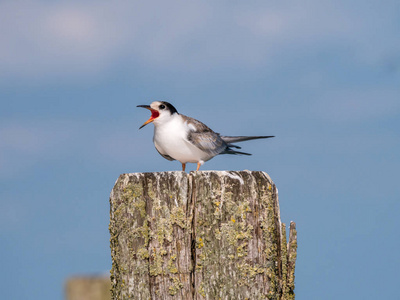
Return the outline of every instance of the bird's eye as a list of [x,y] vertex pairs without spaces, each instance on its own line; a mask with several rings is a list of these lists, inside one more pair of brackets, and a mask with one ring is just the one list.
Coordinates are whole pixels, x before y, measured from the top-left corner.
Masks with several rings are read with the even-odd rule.
[[159,109],[165,109],[165,105],[161,104],[159,107]]

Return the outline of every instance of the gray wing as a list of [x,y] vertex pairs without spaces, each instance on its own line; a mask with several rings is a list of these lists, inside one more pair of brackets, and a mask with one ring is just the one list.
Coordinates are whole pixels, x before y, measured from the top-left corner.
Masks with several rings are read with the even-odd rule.
[[225,141],[221,139],[220,135],[212,130],[204,124],[198,120],[182,115],[181,115],[185,120],[188,124],[191,130],[188,135],[188,141],[198,148],[204,151],[213,155],[219,154],[225,151],[228,145]]
[[219,136],[219,135],[214,132],[190,132],[188,136],[188,140],[194,145],[198,148],[208,153],[215,155],[219,154],[224,151],[227,147],[227,145]]

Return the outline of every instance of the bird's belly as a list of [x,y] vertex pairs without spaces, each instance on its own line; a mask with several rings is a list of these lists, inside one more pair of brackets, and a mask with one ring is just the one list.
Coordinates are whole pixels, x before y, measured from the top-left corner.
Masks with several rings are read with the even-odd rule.
[[209,155],[205,152],[196,147],[182,137],[178,136],[170,135],[169,136],[163,135],[154,135],[154,142],[155,146],[159,152],[183,163],[196,163],[202,161],[206,161],[210,159]]

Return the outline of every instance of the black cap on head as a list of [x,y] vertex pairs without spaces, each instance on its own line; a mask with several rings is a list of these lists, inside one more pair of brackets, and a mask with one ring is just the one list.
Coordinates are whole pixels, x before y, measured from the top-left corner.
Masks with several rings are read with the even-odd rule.
[[178,113],[176,109],[173,105],[168,102],[164,101],[159,101],[166,106],[171,113],[171,114]]

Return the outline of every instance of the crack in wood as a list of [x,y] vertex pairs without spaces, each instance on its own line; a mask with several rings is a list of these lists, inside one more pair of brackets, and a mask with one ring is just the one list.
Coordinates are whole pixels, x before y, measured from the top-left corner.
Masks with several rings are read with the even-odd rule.
[[266,173],[246,171],[235,172],[219,171],[204,171],[190,173],[174,172],[123,174],[117,181],[110,196],[110,224],[112,264],[111,277],[113,299],[265,299],[290,300],[294,299],[294,273],[297,250],[297,235],[295,223],[290,224],[289,239],[286,245],[285,225],[280,220],[279,203],[277,189]]

